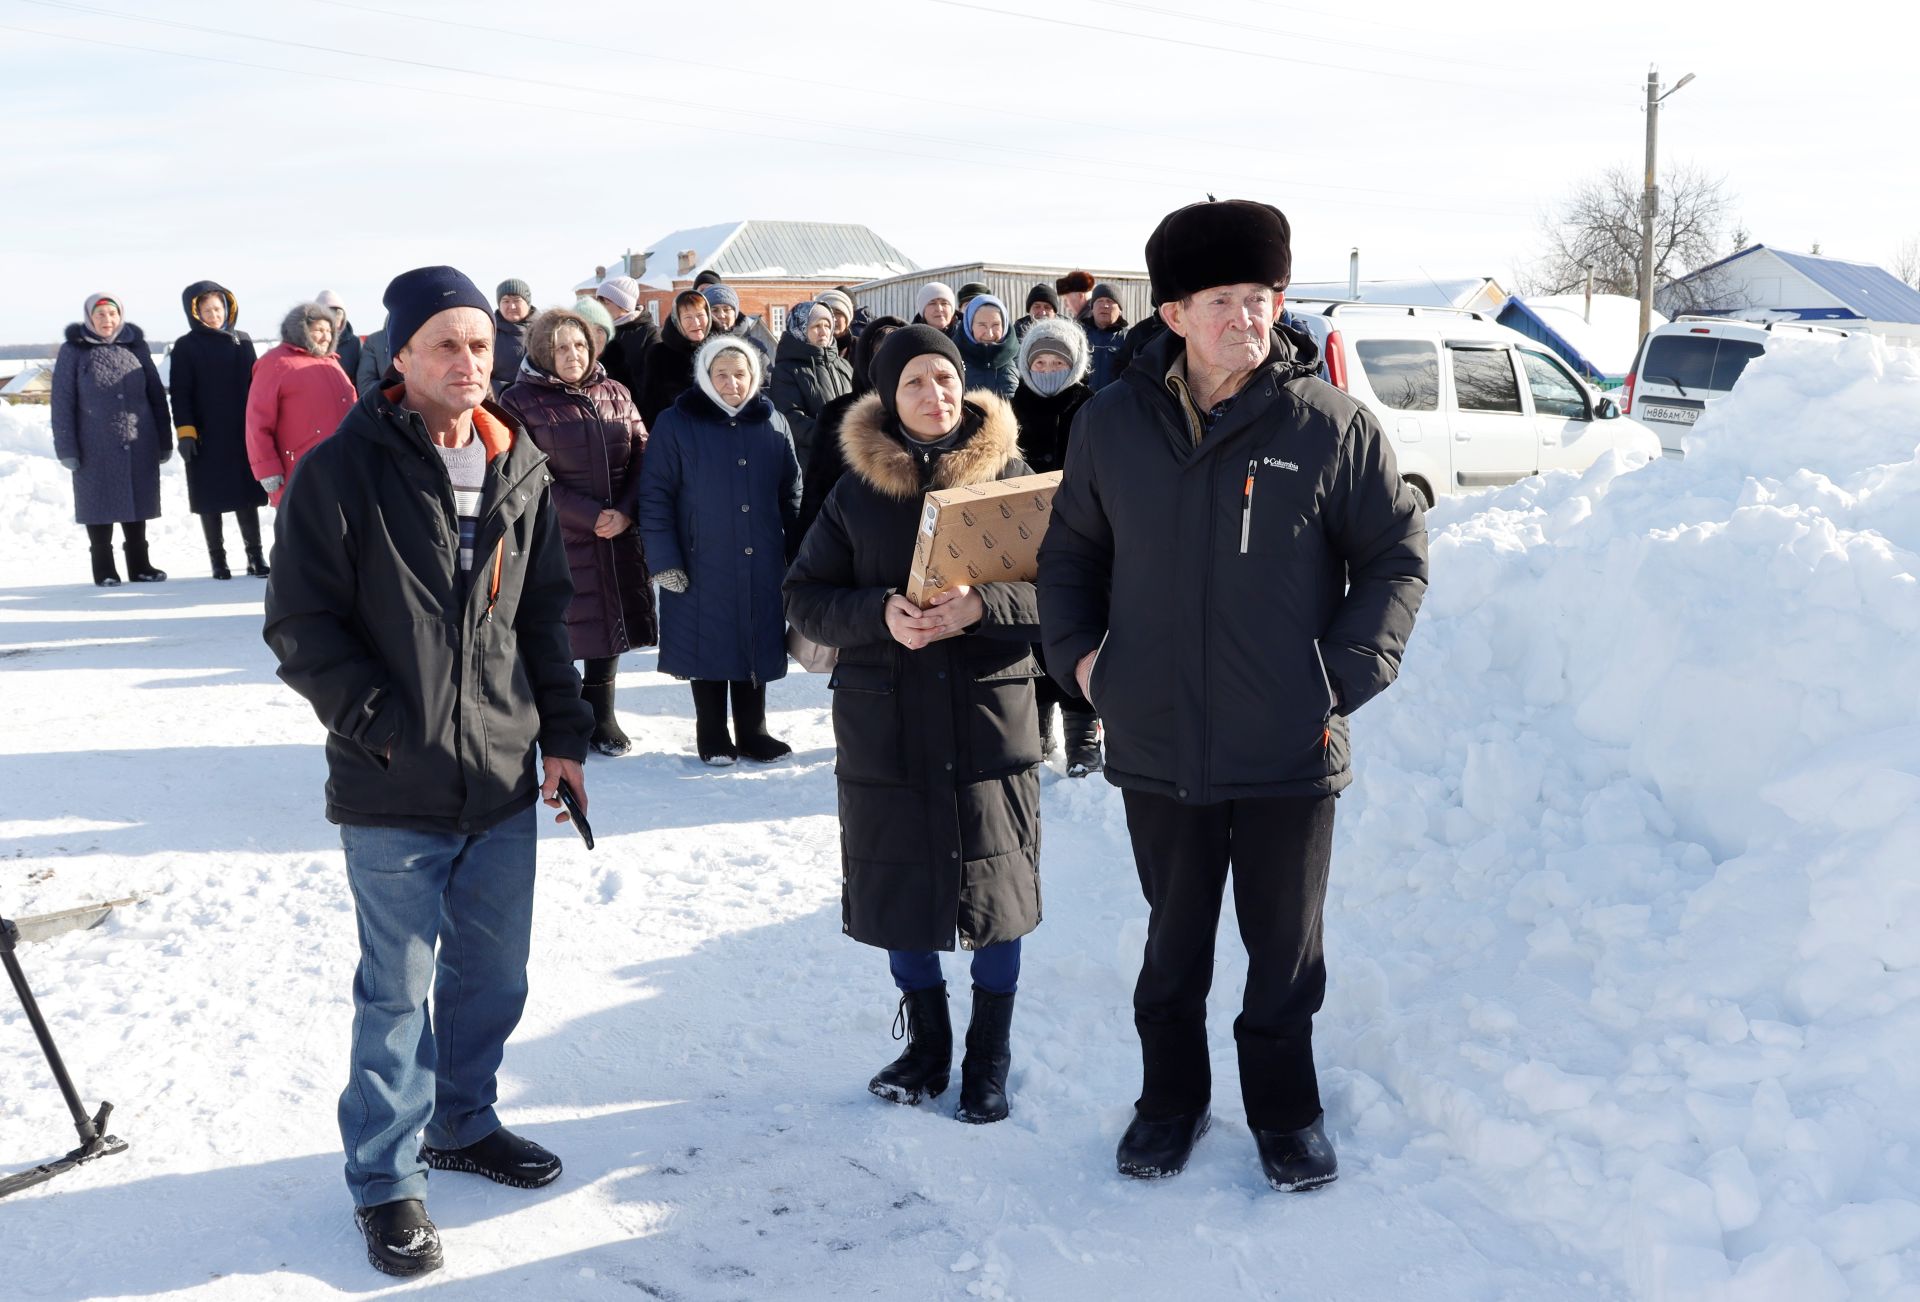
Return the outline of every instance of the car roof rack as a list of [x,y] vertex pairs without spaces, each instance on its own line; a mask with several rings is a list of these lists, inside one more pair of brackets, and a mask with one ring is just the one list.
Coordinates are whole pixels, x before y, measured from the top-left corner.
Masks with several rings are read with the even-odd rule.
[[1815,333],[1828,333],[1850,338],[1850,332],[1844,328],[1814,323],[1787,320],[1775,321],[1753,321],[1734,317],[1700,314],[1683,314],[1669,319],[1669,324],[1683,322],[1698,322],[1712,324],[1734,324],[1771,331],[1778,327]]
[[[1302,302],[1317,305],[1311,310],[1314,315],[1336,316],[1347,311],[1370,311],[1388,314],[1404,314],[1410,316],[1443,316],[1464,317],[1476,321],[1491,322],[1492,318],[1479,310],[1451,307],[1381,303],[1359,300],[1334,300],[1306,299],[1286,301],[1289,308],[1296,308]],[[1323,302],[1327,305],[1323,307],[1316,306]]]

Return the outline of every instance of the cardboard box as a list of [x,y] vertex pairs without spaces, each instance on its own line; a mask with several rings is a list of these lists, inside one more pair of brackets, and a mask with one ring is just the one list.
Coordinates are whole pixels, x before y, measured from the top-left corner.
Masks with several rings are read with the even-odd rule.
[[952,588],[1001,581],[1031,581],[1037,577],[1037,552],[1051,517],[1053,497],[1061,482],[1061,472],[1056,471],[927,493],[924,500],[920,526],[905,595],[923,609],[936,594]]

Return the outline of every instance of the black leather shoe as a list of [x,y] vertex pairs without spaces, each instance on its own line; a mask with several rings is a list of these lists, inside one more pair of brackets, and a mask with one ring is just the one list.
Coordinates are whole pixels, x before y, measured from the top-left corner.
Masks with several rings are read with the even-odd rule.
[[1337,1179],[1337,1159],[1333,1148],[1324,1131],[1324,1114],[1305,1128],[1288,1131],[1253,1130],[1255,1140],[1266,1177],[1274,1190],[1286,1192],[1306,1192],[1328,1184]]
[[1146,1119],[1137,1114],[1121,1140],[1116,1157],[1119,1173],[1137,1179],[1157,1179],[1177,1175],[1186,1168],[1198,1139],[1210,1128],[1210,1108],[1204,1108],[1199,1111],[1162,1120]]
[[894,1039],[907,1039],[907,1049],[869,1081],[868,1090],[878,1097],[907,1106],[917,1105],[924,1097],[938,1097],[950,1084],[953,1043],[946,984],[942,984],[902,995],[893,1028]]
[[558,1157],[535,1142],[515,1135],[502,1126],[483,1139],[461,1149],[445,1150],[422,1145],[420,1159],[433,1169],[478,1174],[503,1185],[529,1189],[542,1187],[553,1182],[562,1173],[562,1163]]
[[356,1209],[356,1219],[366,1241],[369,1263],[382,1272],[394,1276],[413,1276],[437,1270],[444,1264],[438,1231],[425,1212],[423,1203],[416,1198]]

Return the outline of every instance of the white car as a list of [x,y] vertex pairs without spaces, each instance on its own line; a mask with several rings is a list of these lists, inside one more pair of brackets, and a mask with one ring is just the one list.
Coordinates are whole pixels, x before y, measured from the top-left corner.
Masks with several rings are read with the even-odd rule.
[[1458,492],[1508,484],[1550,469],[1586,469],[1609,450],[1637,451],[1654,460],[1662,454],[1658,437],[1585,382],[1545,346],[1468,310],[1351,303],[1287,303],[1285,307],[1320,342],[1330,381],[1372,410],[1390,438],[1401,473],[1428,503]]
[[1648,331],[1625,383],[1623,408],[1656,432],[1668,457],[1683,455],[1683,440],[1708,405],[1731,391],[1748,364],[1763,353],[1777,329],[1846,338],[1847,330],[1787,322],[1763,323],[1684,315]]

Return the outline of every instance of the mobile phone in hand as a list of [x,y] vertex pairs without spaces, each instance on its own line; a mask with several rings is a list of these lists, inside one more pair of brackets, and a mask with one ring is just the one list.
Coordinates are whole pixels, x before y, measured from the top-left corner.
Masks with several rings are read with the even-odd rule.
[[595,842],[591,827],[581,809],[577,798],[566,779],[561,779],[557,785],[557,794],[572,824],[579,833],[587,848],[593,850]]

